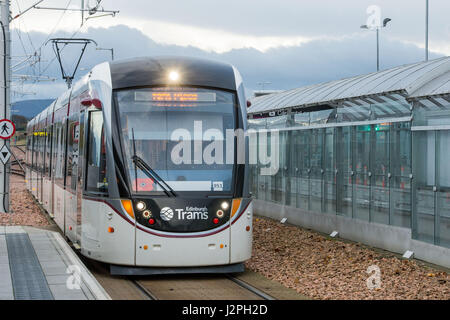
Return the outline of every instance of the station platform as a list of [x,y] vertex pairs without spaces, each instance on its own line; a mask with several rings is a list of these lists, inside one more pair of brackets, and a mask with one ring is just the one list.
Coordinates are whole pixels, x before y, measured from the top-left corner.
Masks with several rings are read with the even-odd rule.
[[31,227],[21,226],[0,226],[0,300],[110,300],[110,297],[59,233]]

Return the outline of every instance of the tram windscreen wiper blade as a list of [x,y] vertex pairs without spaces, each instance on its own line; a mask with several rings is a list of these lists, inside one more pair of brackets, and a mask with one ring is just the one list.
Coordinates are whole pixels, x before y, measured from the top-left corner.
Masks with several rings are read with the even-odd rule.
[[136,155],[132,156],[132,160],[135,164],[138,167],[148,176],[156,182],[163,190],[170,198],[171,195],[175,197],[177,196],[173,189],[148,165],[143,159]]
[[[131,159],[135,165],[135,167],[139,167],[147,176],[158,184],[163,190],[165,194],[169,197],[173,196],[175,197],[177,196],[173,189],[148,165],[145,161],[136,154],[136,146],[134,134],[134,128],[132,128],[132,137],[134,154]],[[136,192],[137,190],[137,172],[135,169],[135,174]]]

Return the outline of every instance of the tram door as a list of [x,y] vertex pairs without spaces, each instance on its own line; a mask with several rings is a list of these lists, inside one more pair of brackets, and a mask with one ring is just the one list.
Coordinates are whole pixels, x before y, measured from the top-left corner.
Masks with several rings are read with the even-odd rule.
[[82,206],[83,180],[83,170],[85,163],[84,159],[85,139],[85,121],[86,115],[84,110],[80,112],[79,126],[78,135],[79,139],[78,146],[78,159],[77,164],[78,162],[77,177],[77,185],[76,196],[77,200],[76,209],[76,219],[77,225],[76,234],[77,242],[80,243],[81,241],[81,226]]
[[70,240],[74,243],[80,244],[81,226],[81,184],[83,161],[83,151],[84,141],[83,137],[84,129],[84,119],[85,113],[83,110],[82,112],[71,115],[69,120],[68,143],[68,152],[66,198],[66,234]]

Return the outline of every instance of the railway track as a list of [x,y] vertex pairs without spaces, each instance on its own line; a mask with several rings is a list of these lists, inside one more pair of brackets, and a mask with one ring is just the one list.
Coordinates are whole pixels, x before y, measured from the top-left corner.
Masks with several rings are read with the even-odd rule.
[[262,291],[230,274],[226,275],[194,275],[190,274],[186,275],[168,275],[139,277],[121,276],[110,276],[108,265],[88,259],[80,255],[80,257],[91,272],[114,300],[126,300],[130,299],[139,300],[274,300],[274,298]]
[[274,298],[249,284],[231,275],[179,275],[172,277],[166,276],[162,277],[134,279],[129,280],[150,300],[274,300]]
[[[25,163],[23,159],[21,158],[17,158],[15,154],[13,152],[14,161],[12,158],[10,162],[11,166],[10,173],[12,174],[19,175],[23,177],[25,177],[25,169],[24,167]],[[25,151],[20,148],[16,146],[13,146],[12,148],[13,150],[17,150],[17,149],[25,153]]]
[[22,170],[18,169],[11,168],[10,173],[12,174],[19,175],[23,177],[25,177],[25,173]]

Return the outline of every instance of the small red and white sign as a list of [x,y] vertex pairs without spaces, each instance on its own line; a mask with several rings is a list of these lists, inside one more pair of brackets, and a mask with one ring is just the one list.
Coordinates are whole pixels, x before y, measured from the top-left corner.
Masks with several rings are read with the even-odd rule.
[[16,129],[14,123],[8,119],[3,119],[1,120],[0,121],[0,138],[6,140],[11,138],[15,133]]

